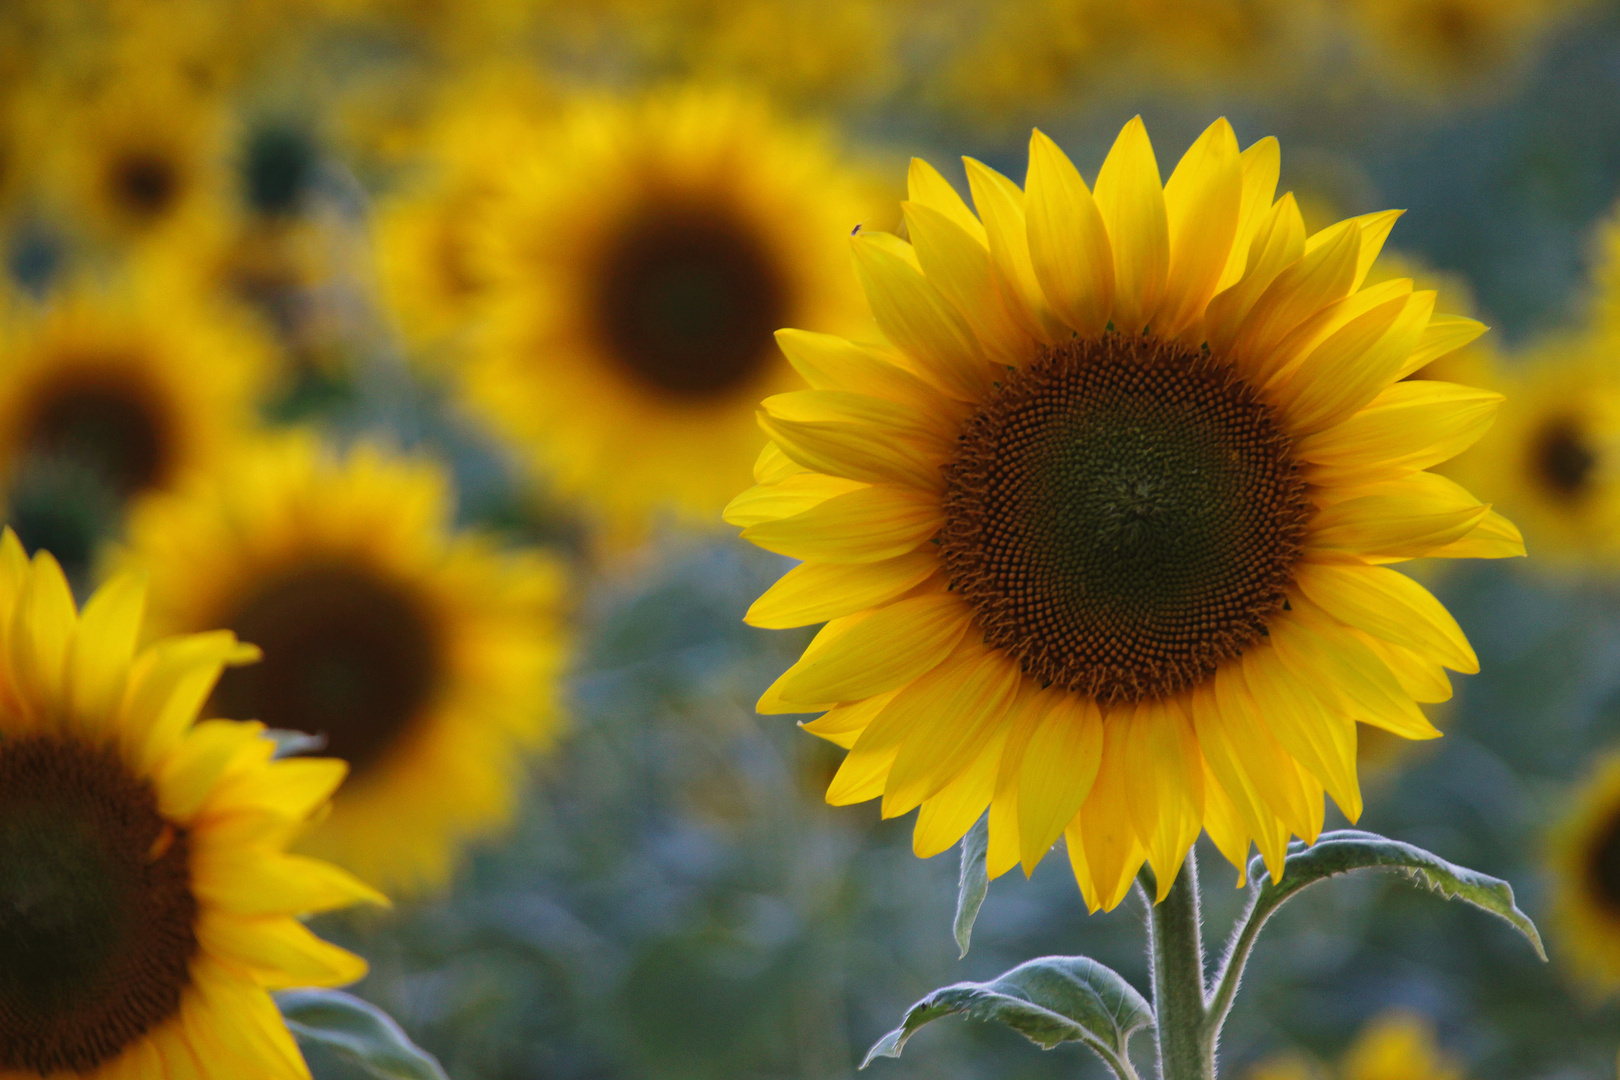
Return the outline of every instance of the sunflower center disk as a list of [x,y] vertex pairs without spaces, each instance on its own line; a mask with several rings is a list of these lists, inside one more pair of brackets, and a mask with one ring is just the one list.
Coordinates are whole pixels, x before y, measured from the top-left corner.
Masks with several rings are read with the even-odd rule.
[[154,395],[133,380],[113,375],[70,375],[36,395],[31,414],[24,425],[26,449],[31,453],[82,468],[108,486],[115,495],[123,499],[159,484],[170,470],[172,453],[170,442],[171,423]]
[[712,398],[742,389],[771,356],[774,331],[787,322],[787,288],[780,268],[751,228],[717,208],[661,206],[628,224],[610,247],[600,268],[595,313],[598,331],[616,358],[654,391],[686,398]]
[[946,525],[939,537],[952,584],[975,607],[986,641],[1016,656],[1030,677],[1111,703],[1162,697],[1194,685],[1264,634],[1268,620],[1283,606],[1309,513],[1304,483],[1270,408],[1225,365],[1181,346],[1111,333],[1045,350],[1036,362],[1012,375],[964,427],[956,455],[947,466]]
[[215,690],[214,705],[225,717],[258,719],[271,727],[324,735],[327,741],[323,754],[345,759],[357,776],[384,759],[429,704],[438,683],[442,652],[437,627],[419,601],[402,586],[358,565],[319,563],[300,567],[263,583],[223,621],[241,639],[260,646],[264,655],[259,663],[227,671]]
[[1573,417],[1558,417],[1547,423],[1531,443],[1531,467],[1534,474],[1548,490],[1560,499],[1575,500],[1586,491],[1597,462],[1597,456],[1584,438],[1579,425]]
[[132,213],[141,218],[155,218],[166,212],[176,199],[179,191],[179,181],[172,163],[157,154],[136,153],[117,161],[112,168],[112,183],[117,196]]
[[1613,821],[1588,850],[1587,880],[1592,893],[1601,905],[1616,915],[1620,915],[1620,817]]
[[0,1073],[31,1072],[43,1075],[92,1070],[177,1011],[197,945],[194,931],[198,907],[191,892],[187,840],[159,817],[151,787],[133,776],[112,751],[52,737],[27,737],[0,743]]

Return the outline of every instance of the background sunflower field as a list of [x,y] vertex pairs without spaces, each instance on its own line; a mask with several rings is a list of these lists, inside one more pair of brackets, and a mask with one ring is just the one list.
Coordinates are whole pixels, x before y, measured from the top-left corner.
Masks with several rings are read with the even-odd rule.
[[[392,896],[394,907],[320,916],[316,929],[371,963],[353,992],[383,1008],[457,1080],[842,1079],[923,992],[1049,952],[1086,953],[1146,986],[1139,904],[1088,917],[1061,859],[993,884],[966,959],[951,940],[957,859],[912,857],[908,822],[823,802],[839,751],[753,704],[812,636],[745,626],[742,614],[790,562],[740,542],[720,512],[761,468],[757,401],[800,385],[769,335],[784,325],[855,337],[870,320],[846,251],[850,232],[897,229],[908,159],[926,158],[963,192],[962,154],[1021,178],[1032,125],[1088,163],[1139,113],[1171,156],[1224,115],[1244,142],[1279,136],[1283,179],[1311,228],[1390,206],[1404,208],[1377,273],[1413,277],[1493,332],[1426,372],[1507,395],[1492,433],[1443,470],[1523,527],[1529,559],[1417,567],[1478,648],[1481,671],[1428,713],[1445,738],[1411,745],[1360,730],[1366,827],[1509,881],[1548,941],[1544,965],[1498,922],[1376,876],[1308,894],[1276,919],[1223,1041],[1222,1075],[1265,1078],[1544,1080],[1614,1075],[1620,1037],[1620,371],[1620,4],[1596,0],[113,0],[5,0],[0,18],[0,503],[25,546],[58,557],[81,599],[115,568],[135,568],[152,581],[152,634],[229,626],[265,648],[274,680],[229,676],[210,702],[283,728],[283,751],[342,755],[352,774],[304,843]],[[1102,1076],[1073,1046],[1041,1054],[992,1025],[940,1024],[871,1075],[938,1078]],[[1223,862],[1203,867],[1211,921],[1231,919],[1242,901]],[[305,1053],[322,1080],[366,1075],[351,1060],[311,1041]]]

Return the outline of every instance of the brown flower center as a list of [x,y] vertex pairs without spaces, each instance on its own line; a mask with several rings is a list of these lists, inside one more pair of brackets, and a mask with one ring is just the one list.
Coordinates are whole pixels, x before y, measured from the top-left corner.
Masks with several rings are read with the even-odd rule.
[[598,332],[618,361],[655,392],[691,399],[714,398],[743,388],[773,354],[773,332],[788,320],[788,285],[782,270],[755,229],[721,208],[679,204],[653,207],[628,224],[609,247],[600,266],[593,314]]
[[438,626],[418,597],[403,585],[356,563],[320,562],[296,567],[262,582],[220,621],[244,640],[260,646],[264,655],[259,663],[226,671],[214,694],[214,708],[227,717],[257,719],[273,727],[326,736],[324,754],[345,759],[358,776],[387,757],[430,704],[439,683],[443,657]]
[[1530,449],[1531,469],[1536,478],[1557,498],[1567,501],[1574,501],[1587,492],[1598,458],[1586,439],[1576,418],[1572,416],[1558,416],[1545,423],[1532,441]]
[[1616,918],[1620,918],[1620,815],[1616,815],[1588,850],[1587,878],[1589,887],[1598,903]]
[[70,464],[96,477],[122,499],[163,484],[173,467],[175,425],[164,402],[143,381],[127,373],[114,370],[68,370],[35,391],[28,410],[21,422],[21,444],[26,453]]
[[110,164],[109,180],[113,196],[122,207],[137,218],[152,219],[165,215],[177,200],[180,190],[180,179],[174,163],[159,153],[138,150],[118,158]]
[[1012,374],[967,423],[946,473],[945,524],[939,538],[952,585],[975,607],[986,641],[1013,654],[1031,677],[1110,703],[1162,697],[1196,684],[1265,633],[1268,621],[1283,607],[1310,510],[1287,438],[1267,404],[1222,362],[1172,343],[1110,333],[1043,350],[1036,362]]
[[177,1012],[196,948],[197,903],[191,891],[187,835],[164,822],[149,784],[134,777],[112,750],[49,736],[29,736],[0,743],[0,1071],[44,1074],[91,1071]]

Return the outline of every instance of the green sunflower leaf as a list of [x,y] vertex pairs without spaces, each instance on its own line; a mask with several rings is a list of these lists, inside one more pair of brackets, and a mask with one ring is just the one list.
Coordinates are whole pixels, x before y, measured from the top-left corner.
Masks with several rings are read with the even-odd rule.
[[1322,834],[1314,845],[1299,848],[1287,856],[1281,882],[1271,882],[1258,858],[1250,871],[1262,886],[1255,912],[1264,916],[1307,886],[1335,875],[1362,869],[1396,870],[1445,898],[1461,900],[1500,917],[1524,934],[1543,961],[1547,958],[1539,933],[1530,919],[1517,907],[1512,887],[1505,881],[1456,865],[1412,845],[1360,830],[1340,830]]
[[1098,1052],[1117,1074],[1123,1074],[1119,1063],[1128,1059],[1128,1041],[1133,1032],[1154,1022],[1150,1005],[1127,981],[1111,969],[1087,957],[1046,957],[1025,962],[987,983],[962,982],[936,990],[911,1007],[901,1026],[885,1035],[871,1049],[860,1067],[864,1068],[878,1057],[898,1057],[910,1036],[924,1024],[944,1016],[964,1013],[971,1019],[1004,1023],[1047,1050],[1067,1041],[1079,1041]]
[[287,1026],[300,1040],[323,1045],[383,1080],[449,1080],[436,1058],[415,1045],[389,1014],[368,1002],[339,990],[301,989],[274,995]]
[[973,926],[987,893],[989,882],[987,870],[988,815],[984,815],[962,839],[958,897],[954,923],[955,938],[960,950],[960,958],[968,954]]

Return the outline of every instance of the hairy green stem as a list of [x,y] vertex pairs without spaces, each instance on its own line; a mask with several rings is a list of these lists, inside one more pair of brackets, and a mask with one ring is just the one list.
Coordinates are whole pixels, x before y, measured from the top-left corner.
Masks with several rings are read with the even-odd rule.
[[[1166,899],[1150,908],[1149,937],[1153,1001],[1160,1080],[1214,1080],[1214,1039],[1206,997],[1199,893],[1196,856],[1191,850]],[[1144,887],[1152,897],[1151,880],[1143,880]]]

